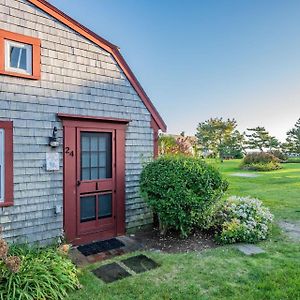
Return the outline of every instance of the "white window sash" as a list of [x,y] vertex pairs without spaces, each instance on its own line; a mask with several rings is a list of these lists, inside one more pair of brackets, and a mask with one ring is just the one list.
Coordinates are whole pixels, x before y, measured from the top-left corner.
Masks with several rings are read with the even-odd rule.
[[[20,43],[8,40],[5,40],[5,70],[7,71],[14,72],[27,75],[32,75],[32,45]],[[12,46],[17,47],[22,49],[22,52],[26,51],[26,70],[19,68],[15,68],[10,66],[10,58],[11,52],[10,50]],[[21,52],[20,52],[18,65],[20,63],[21,53]]]
[[4,129],[1,129],[0,127],[0,202],[4,202],[4,196],[5,190],[4,192],[5,186],[5,179],[4,174],[5,176],[4,168],[5,168],[4,164],[5,162],[4,153],[5,155],[4,146],[5,148],[4,141],[5,143],[4,136]]

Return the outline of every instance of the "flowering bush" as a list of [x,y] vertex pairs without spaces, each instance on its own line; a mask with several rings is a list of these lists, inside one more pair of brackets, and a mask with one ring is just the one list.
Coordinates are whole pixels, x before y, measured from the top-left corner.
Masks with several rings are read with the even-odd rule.
[[263,206],[261,201],[257,199],[248,197],[239,197],[233,196],[228,199],[217,209],[216,216],[214,223],[214,226],[217,232],[216,239],[219,243],[226,244],[238,242],[256,242],[267,238],[271,225],[274,216],[270,213],[269,209]]

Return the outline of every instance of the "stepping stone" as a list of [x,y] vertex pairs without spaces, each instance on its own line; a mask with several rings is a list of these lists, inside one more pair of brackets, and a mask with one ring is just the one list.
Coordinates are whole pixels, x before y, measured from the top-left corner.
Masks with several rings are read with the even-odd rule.
[[259,176],[258,174],[244,173],[234,173],[229,175],[232,175],[230,176],[243,177],[250,178],[254,178]]
[[246,255],[251,256],[249,255],[254,255],[264,253],[266,252],[261,248],[252,244],[240,244],[235,247],[240,251]]
[[132,270],[136,273],[141,273],[155,268],[159,266],[156,262],[144,255],[136,255],[138,256],[131,257],[127,259],[121,261],[125,266]]
[[96,276],[101,279],[106,283],[110,283],[130,276],[132,275],[126,271],[126,270],[116,263],[112,263],[100,267],[92,271],[94,274]]
[[289,238],[296,242],[300,242],[300,224],[289,222],[282,221],[278,223],[281,229],[285,231],[285,232]]

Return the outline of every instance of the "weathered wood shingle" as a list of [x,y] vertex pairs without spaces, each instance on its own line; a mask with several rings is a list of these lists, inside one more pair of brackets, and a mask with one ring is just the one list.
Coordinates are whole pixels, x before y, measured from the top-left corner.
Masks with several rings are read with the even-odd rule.
[[45,169],[45,153],[49,151],[48,140],[54,126],[59,128],[58,136],[62,139],[62,126],[55,114],[61,113],[119,118],[124,118],[132,120],[128,128],[126,138],[126,226],[130,228],[146,224],[151,222],[151,214],[139,196],[138,182],[142,163],[153,156],[153,133],[150,125],[151,115],[111,55],[102,49],[30,4],[25,0],[0,0],[0,28],[6,30],[34,37],[41,38],[41,80],[37,81],[0,75],[0,119],[9,119],[14,121],[14,206],[10,207],[0,208],[0,222],[4,229],[4,236],[12,240],[49,242],[61,234],[62,226],[62,215],[55,215],[54,206],[63,204],[62,158],[62,147],[58,149],[61,158],[60,171],[48,173]]

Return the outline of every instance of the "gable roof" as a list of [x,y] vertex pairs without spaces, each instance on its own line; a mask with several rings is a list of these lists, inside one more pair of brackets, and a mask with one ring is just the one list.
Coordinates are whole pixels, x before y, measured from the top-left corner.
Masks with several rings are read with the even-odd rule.
[[121,54],[118,47],[104,39],[81,24],[67,15],[51,4],[44,0],[26,0],[45,12],[59,21],[70,28],[77,32],[92,42],[96,44],[111,54],[116,61],[139,96],[142,100],[146,107],[149,111],[158,128],[165,132],[166,130],[166,125],[158,112],[142,87]]

